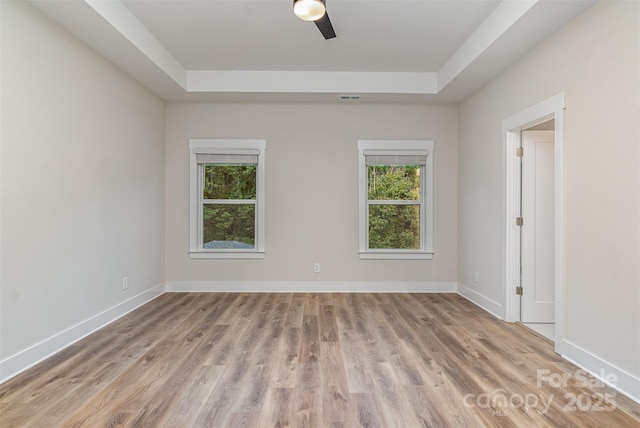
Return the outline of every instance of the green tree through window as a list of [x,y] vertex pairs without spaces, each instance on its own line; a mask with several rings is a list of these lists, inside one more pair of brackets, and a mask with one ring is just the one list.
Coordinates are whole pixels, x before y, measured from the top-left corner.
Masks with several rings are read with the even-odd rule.
[[203,247],[208,248],[253,248],[255,244],[255,236],[256,164],[231,165],[221,164],[205,164],[204,169],[203,204]]
[[420,249],[420,190],[421,186],[420,175],[421,169],[420,165],[404,165],[400,166],[384,165],[368,165],[368,246],[372,249]]

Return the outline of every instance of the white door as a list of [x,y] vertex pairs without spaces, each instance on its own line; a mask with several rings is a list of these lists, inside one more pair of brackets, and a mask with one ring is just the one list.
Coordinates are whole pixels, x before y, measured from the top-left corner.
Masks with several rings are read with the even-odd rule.
[[554,323],[555,304],[554,255],[554,169],[554,131],[522,131],[522,141],[524,151],[522,161],[522,210],[523,224],[521,230],[522,247],[521,254],[521,284],[523,291],[521,298],[521,321],[533,323]]

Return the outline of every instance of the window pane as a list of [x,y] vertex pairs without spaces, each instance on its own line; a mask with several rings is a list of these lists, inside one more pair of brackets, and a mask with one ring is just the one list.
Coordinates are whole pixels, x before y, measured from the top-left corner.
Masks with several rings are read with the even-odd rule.
[[211,164],[205,164],[204,169],[203,199],[256,199],[256,164],[233,165]]
[[368,208],[369,216],[369,249],[420,249],[420,205],[384,205],[370,204]]
[[382,165],[368,165],[368,200],[420,200],[420,173],[421,169],[419,165],[398,166]]
[[203,248],[212,249],[247,249],[255,247],[255,204],[205,204],[203,207]]

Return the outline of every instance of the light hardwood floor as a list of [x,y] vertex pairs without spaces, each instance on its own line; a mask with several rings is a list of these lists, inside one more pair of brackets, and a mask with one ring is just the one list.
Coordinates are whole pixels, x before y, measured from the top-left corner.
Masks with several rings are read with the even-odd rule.
[[[503,323],[455,294],[248,294],[244,293],[180,294],[167,293],[0,386],[0,427],[263,427],[504,427],[640,427],[640,406],[613,390],[599,385],[581,386],[575,378],[577,367],[561,359],[548,342],[515,324]],[[573,375],[563,387],[548,381],[565,374]]]

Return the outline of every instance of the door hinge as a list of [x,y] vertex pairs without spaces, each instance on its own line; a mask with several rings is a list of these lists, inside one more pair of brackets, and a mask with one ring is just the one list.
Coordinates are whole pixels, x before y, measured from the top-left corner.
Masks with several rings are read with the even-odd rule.
[[518,147],[516,150],[516,156],[519,157],[523,157],[523,153],[524,149],[523,147]]
[[517,288],[516,286],[516,295],[523,295],[523,288],[522,286],[518,286]]
[[523,217],[517,217],[516,220],[516,225],[519,226],[523,226]]

